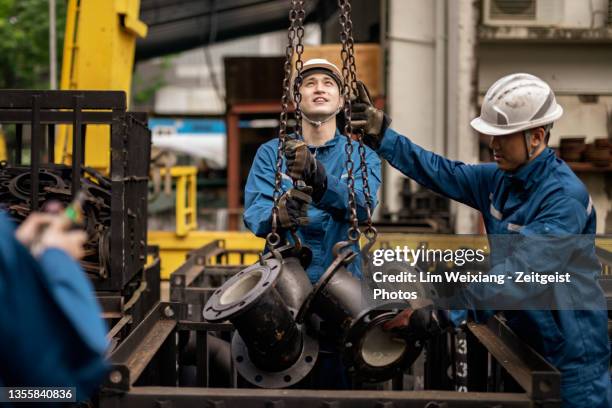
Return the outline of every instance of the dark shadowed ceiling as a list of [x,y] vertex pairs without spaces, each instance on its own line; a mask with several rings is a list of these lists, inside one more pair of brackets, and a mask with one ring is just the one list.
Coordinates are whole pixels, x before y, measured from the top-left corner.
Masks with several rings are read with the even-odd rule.
[[[288,24],[290,0],[141,0],[140,19],[149,26],[147,38],[138,40],[136,52],[137,61],[171,53],[176,53],[208,44],[271,31],[286,29]],[[336,9],[325,4],[318,8],[319,3],[330,3],[335,6],[334,1],[326,0],[306,0],[305,5],[307,16],[306,21],[325,21]]]

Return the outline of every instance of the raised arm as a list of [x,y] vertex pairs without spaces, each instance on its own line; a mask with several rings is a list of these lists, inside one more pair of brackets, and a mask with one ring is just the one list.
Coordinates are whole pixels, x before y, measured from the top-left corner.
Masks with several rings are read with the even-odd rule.
[[474,165],[452,160],[426,150],[412,142],[406,137],[389,128],[385,132],[378,150],[378,154],[406,176],[414,180],[425,187],[445,196],[479,210],[486,208],[489,191],[489,182],[496,168],[496,164],[480,164]]

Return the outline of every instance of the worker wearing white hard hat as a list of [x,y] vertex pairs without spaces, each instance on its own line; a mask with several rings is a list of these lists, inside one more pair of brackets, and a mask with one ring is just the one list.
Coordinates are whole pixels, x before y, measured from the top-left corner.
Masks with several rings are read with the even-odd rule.
[[[489,89],[485,95],[481,110],[481,115],[470,123],[473,128],[484,135],[493,136],[490,142],[490,146],[493,151],[494,159],[503,170],[514,170],[543,151],[548,141],[549,133],[553,123],[563,115],[563,109],[556,101],[554,93],[547,83],[530,74],[519,73],[507,76],[494,83]],[[518,140],[521,136],[525,141]],[[524,148],[519,147],[524,142]]]
[[[603,292],[597,281],[601,266],[595,255],[594,239],[596,216],[591,199],[585,186],[565,163],[547,145],[552,125],[563,115],[563,109],[556,101],[554,93],[547,83],[534,75],[517,73],[501,78],[491,86],[484,97],[480,116],[471,122],[472,127],[481,134],[489,136],[495,163],[469,164],[451,160],[422,148],[389,127],[390,120],[384,113],[373,106],[362,86],[359,100],[353,106],[353,126],[364,130],[364,141],[394,167],[423,186],[480,211],[491,243],[491,269],[488,273],[506,276],[514,271],[539,271],[543,265],[550,270],[571,272],[572,283],[550,287],[539,283],[521,284],[508,278],[503,285],[469,285],[457,295],[466,310],[455,310],[449,314],[437,312],[432,307],[415,310],[406,309],[387,325],[387,329],[399,329],[432,335],[444,327],[442,316],[457,326],[469,316],[478,319],[497,311],[504,314],[511,329],[561,372],[561,395],[564,407],[607,408],[612,406],[612,389],[608,369],[610,358],[607,312]],[[554,302],[582,302],[573,307],[529,307],[552,295]],[[493,243],[502,241],[508,244],[500,248]],[[552,246],[549,242],[560,242],[559,246]]]

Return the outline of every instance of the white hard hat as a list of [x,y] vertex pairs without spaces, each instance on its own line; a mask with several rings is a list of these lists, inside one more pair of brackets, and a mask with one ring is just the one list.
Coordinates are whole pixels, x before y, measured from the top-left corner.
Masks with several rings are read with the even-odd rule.
[[536,76],[524,73],[515,73],[504,77],[495,82],[487,91],[481,109],[481,116],[471,121],[471,126],[480,133],[492,136],[506,135],[550,124],[562,116],[564,110],[556,101],[554,93],[548,84]]
[[[319,70],[323,72],[332,76],[337,84],[342,93],[342,86],[343,82],[342,78],[342,74],[336,65],[325,59],[319,58],[312,58],[303,63],[301,72],[304,79],[307,73],[313,73]],[[292,74],[291,85],[291,97],[293,100],[293,85],[297,75],[297,72],[294,70]]]

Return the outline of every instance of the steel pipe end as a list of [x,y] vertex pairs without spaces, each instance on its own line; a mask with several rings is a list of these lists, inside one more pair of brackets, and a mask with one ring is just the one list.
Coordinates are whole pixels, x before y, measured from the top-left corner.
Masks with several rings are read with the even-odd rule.
[[265,259],[263,264],[257,263],[239,272],[227,281],[218,289],[213,294],[205,305],[203,315],[205,320],[212,322],[221,322],[232,318],[248,310],[260,297],[274,286],[281,272],[282,268],[281,262],[274,258]]
[[383,325],[396,316],[396,312],[384,310],[371,310],[366,312],[359,318],[353,322],[346,335],[342,349],[343,359],[349,373],[361,381],[373,383],[389,380],[414,363],[422,351],[422,345],[417,341],[409,342],[395,333],[383,330]]
[[319,344],[316,339],[305,333],[304,326],[299,326],[302,333],[302,349],[300,355],[292,365],[285,370],[275,372],[263,370],[257,367],[250,358],[248,348],[238,332],[233,335],[231,347],[233,363],[242,377],[250,383],[258,387],[265,388],[284,388],[289,387],[303,380],[311,371],[316,363],[319,351]]

